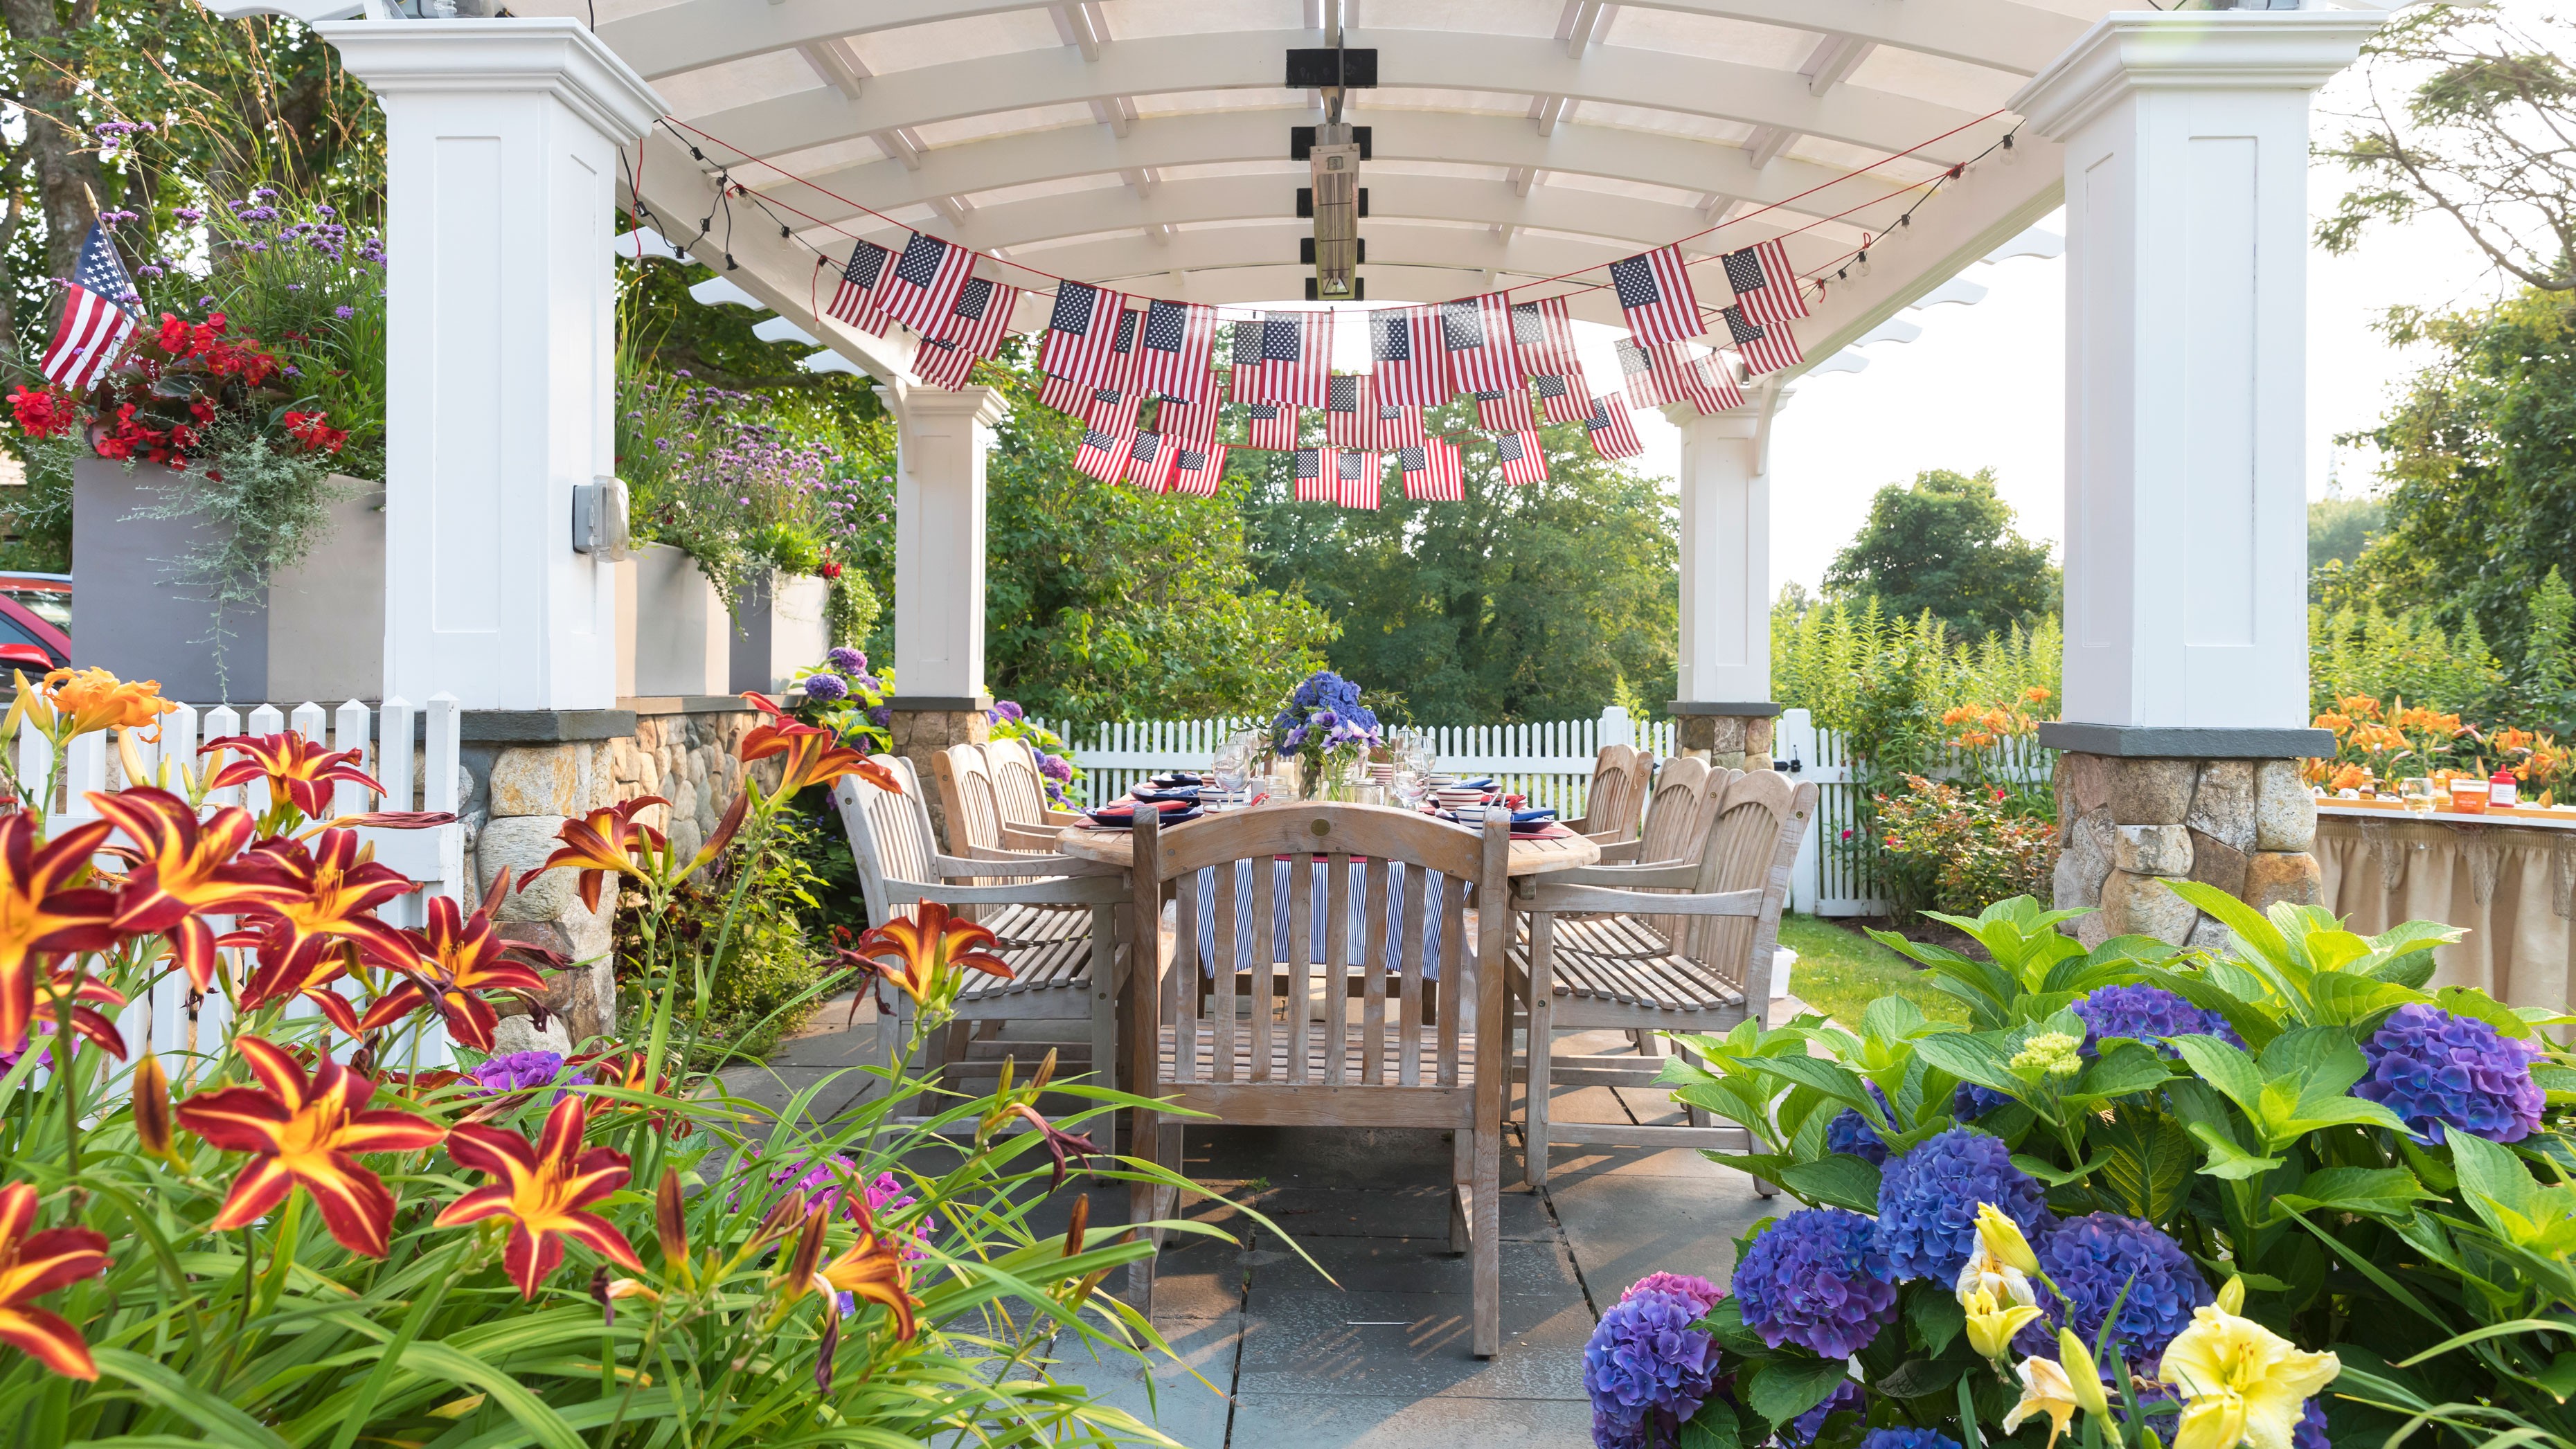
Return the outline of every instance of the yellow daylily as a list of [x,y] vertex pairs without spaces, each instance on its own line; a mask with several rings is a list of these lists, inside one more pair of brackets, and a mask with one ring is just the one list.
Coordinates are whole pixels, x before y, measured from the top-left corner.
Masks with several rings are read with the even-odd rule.
[[2035,1293],[2025,1272],[1995,1257],[1981,1242],[1964,1264],[1955,1285],[1956,1296],[1964,1307],[1971,1293],[1982,1291],[1990,1295],[1997,1304],[2037,1305]]
[[1978,1208],[1976,1225],[1979,1242],[1986,1255],[2003,1265],[2025,1274],[2037,1273],[2040,1269],[2036,1256],[2018,1224],[1994,1205],[1981,1202]]
[[2008,1355],[2014,1335],[2044,1315],[2036,1306],[2000,1302],[1989,1290],[1978,1288],[1962,1294],[1961,1301],[1966,1313],[1966,1332],[1973,1348],[1987,1359],[1999,1360]]
[[2241,1444],[2257,1449],[2290,1449],[2307,1400],[2338,1376],[2341,1366],[2335,1354],[2304,1352],[2256,1322],[2215,1307],[2197,1308],[2193,1323],[2172,1341],[2162,1359],[2159,1378],[2179,1391],[2185,1400],[2172,1449],[2234,1449]]
[[122,681],[103,667],[83,670],[54,669],[31,687],[23,673],[12,673],[17,695],[5,722],[0,722],[0,737],[14,736],[18,723],[25,720],[47,736],[58,748],[74,737],[107,728],[130,729],[152,728],[156,742],[158,717],[177,710],[177,703],[159,698],[156,681]]
[[2045,1415],[2050,1421],[2049,1449],[2064,1432],[2078,1406],[2068,1374],[2057,1361],[2033,1356],[2025,1359],[2017,1368],[2023,1387],[2021,1399],[2001,1422],[2005,1434],[2014,1433],[2023,1422],[2035,1415]]

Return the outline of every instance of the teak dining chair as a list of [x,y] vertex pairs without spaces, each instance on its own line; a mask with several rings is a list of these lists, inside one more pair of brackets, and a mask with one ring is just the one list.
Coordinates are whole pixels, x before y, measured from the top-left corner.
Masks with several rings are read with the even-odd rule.
[[1080,812],[1051,808],[1034,749],[1022,738],[995,738],[980,747],[984,752],[998,795],[1003,823],[1024,829],[1051,830],[1060,826],[1084,823]]
[[1583,817],[1563,822],[1567,827],[1605,846],[1636,839],[1653,771],[1653,758],[1629,745],[1613,743],[1599,749]]
[[[1499,963],[1507,911],[1508,822],[1498,813],[1477,833],[1403,810],[1316,802],[1243,811],[1163,830],[1149,817],[1134,829],[1132,880],[1136,961],[1130,1091],[1231,1124],[1439,1128],[1454,1132],[1452,1248],[1471,1254],[1476,1354],[1491,1357],[1500,1341],[1498,1253],[1502,1111],[1510,1054],[1510,1022]],[[1466,890],[1442,890],[1443,933],[1436,966],[1423,948],[1427,875],[1470,885],[1479,907],[1475,947],[1467,944]],[[1169,1167],[1180,1162],[1180,1127],[1151,1107],[1136,1110],[1133,1150]],[[1208,1014],[1199,1012],[1197,922],[1200,872],[1213,872],[1214,989]],[[1273,890],[1283,878],[1289,894],[1288,992],[1277,1022],[1271,1010]],[[1356,1004],[1342,985],[1354,892],[1364,899],[1364,989]],[[1171,1189],[1138,1183],[1130,1221],[1141,1223],[1170,1216]],[[1388,940],[1390,865],[1401,864],[1404,927]],[[1174,952],[1162,948],[1161,901],[1175,883]],[[1310,957],[1319,914],[1329,967],[1317,992]],[[1150,1306],[1153,1259],[1135,1264],[1137,1300]],[[1441,982],[1433,1021],[1424,1022],[1424,985],[1434,970]],[[1245,1020],[1235,1001],[1246,978],[1259,987]],[[1256,930],[1237,929],[1247,913]]]
[[1016,852],[1055,853],[1056,827],[1037,824],[1013,825],[1005,808],[998,779],[991,769],[986,747],[963,742],[935,753],[932,759],[952,853],[967,859]]

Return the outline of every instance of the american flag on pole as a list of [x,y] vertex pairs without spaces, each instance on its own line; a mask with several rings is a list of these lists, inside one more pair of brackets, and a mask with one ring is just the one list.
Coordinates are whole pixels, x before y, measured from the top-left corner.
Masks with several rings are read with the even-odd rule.
[[1214,395],[1208,386],[1211,375],[1210,354],[1216,319],[1214,307],[1153,299],[1149,305],[1134,355],[1134,376],[1139,391],[1147,395],[1175,397],[1187,402]]
[[924,339],[914,358],[914,370],[926,386],[951,391],[967,385],[974,361],[991,357],[997,350],[1021,291],[1017,288],[983,279],[970,279],[960,292],[949,322],[951,335],[946,339]]
[[1247,404],[1246,413],[1249,426],[1247,445],[1256,450],[1279,451],[1294,451],[1298,443],[1298,409],[1290,404]]
[[1293,501],[1336,502],[1337,471],[1334,461],[1335,450],[1330,448],[1307,448],[1294,451],[1292,472],[1294,481]]
[[1678,247],[1669,245],[1609,265],[1611,280],[1633,338],[1640,343],[1682,340],[1704,331],[1696,299]]
[[1402,447],[1422,445],[1426,440],[1424,410],[1420,405],[1379,404],[1376,409],[1376,428],[1368,444],[1382,451],[1391,451]]
[[1670,378],[1656,374],[1650,352],[1627,339],[1619,339],[1613,346],[1629,402],[1635,407],[1646,408],[1661,407],[1678,399],[1666,389]]
[[1690,343],[1672,343],[1647,349],[1647,355],[1659,388],[1670,400],[1688,403],[1705,416],[1742,406],[1744,398],[1720,354],[1696,352]]
[[1156,431],[1167,438],[1203,451],[1214,444],[1221,406],[1212,378],[1204,400],[1187,402],[1167,398],[1158,405]]
[[1582,422],[1588,417],[1586,400],[1580,395],[1570,379],[1564,376],[1542,374],[1532,378],[1532,386],[1540,401],[1541,414],[1547,421],[1559,423]]
[[1130,445],[1126,478],[1147,491],[1160,491],[1168,462],[1164,438],[1161,434],[1141,431],[1134,434]]
[[1747,318],[1761,325],[1809,316],[1800,283],[1787,258],[1782,240],[1774,239],[1727,254],[1720,260],[1734,295],[1735,306]]
[[1134,445],[1132,436],[1117,436],[1094,429],[1085,432],[1074,460],[1075,470],[1103,482],[1118,482],[1125,476],[1130,452]]
[[1435,405],[1447,402],[1451,393],[1435,307],[1418,306],[1374,311],[1367,314],[1370,333],[1375,399],[1380,403]]
[[1336,487],[1334,501],[1344,508],[1376,510],[1382,506],[1383,455],[1377,451],[1343,450],[1336,455]]
[[73,275],[65,285],[63,310],[38,371],[47,381],[79,390],[88,388],[107,370],[138,323],[125,300],[134,295],[133,285],[104,227],[94,222],[84,241]]
[[1499,435],[1495,440],[1503,481],[1510,484],[1541,483],[1547,481],[1547,466],[1539,434],[1533,431]]
[[1437,439],[1429,439],[1422,445],[1399,448],[1396,453],[1406,498],[1418,501],[1461,501],[1463,497],[1463,471],[1459,452],[1455,447]]
[[875,290],[891,260],[890,255],[884,247],[865,240],[857,240],[839,278],[834,297],[826,310],[835,319],[882,337],[890,320],[877,305]]
[[1214,445],[1203,448],[1184,443],[1176,445],[1172,458],[1172,471],[1165,491],[1208,497],[1214,497],[1220,489],[1228,446]]
[[1438,307],[1441,342],[1448,359],[1449,386],[1455,390],[1480,394],[1525,388],[1523,362],[1517,345],[1508,299],[1499,292],[1443,303]]
[[914,232],[889,275],[881,278],[875,290],[878,305],[886,314],[926,337],[936,337],[946,328],[946,321],[973,268],[975,254],[941,239]]
[[1514,386],[1502,391],[1472,393],[1477,407],[1478,428],[1485,432],[1512,433],[1532,431],[1538,426],[1526,384],[1516,382]]
[[1078,282],[1061,282],[1058,287],[1040,354],[1040,369],[1050,377],[1108,387],[1124,386],[1123,359],[1114,348],[1122,318],[1128,314],[1124,294]]
[[1607,459],[1623,459],[1641,454],[1644,450],[1625,402],[1614,392],[1602,395],[1592,400],[1592,414],[1585,421],[1588,439],[1597,456]]
[[1267,312],[1257,321],[1236,324],[1234,394],[1238,401],[1280,403],[1311,408],[1324,407],[1332,346],[1333,314],[1328,311]]
[[1336,375],[1330,377],[1325,408],[1326,443],[1334,447],[1359,448],[1371,446],[1376,428],[1376,409],[1368,375]]
[[1744,361],[1748,374],[1757,376],[1801,363],[1803,357],[1788,323],[1780,320],[1758,325],[1746,317],[1739,307],[1729,306],[1722,313],[1731,338]]

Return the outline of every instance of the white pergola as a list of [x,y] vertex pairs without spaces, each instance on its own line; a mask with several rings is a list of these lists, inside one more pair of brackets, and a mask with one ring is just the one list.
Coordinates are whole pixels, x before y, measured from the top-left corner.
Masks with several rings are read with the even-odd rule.
[[[602,573],[565,542],[570,488],[611,470],[608,237],[628,206],[799,335],[878,379],[901,424],[895,660],[907,709],[968,710],[982,694],[983,433],[1000,415],[990,389],[935,393],[909,379],[907,336],[873,337],[819,314],[851,235],[895,242],[909,226],[989,254],[978,273],[1032,288],[1060,275],[1205,304],[1293,300],[1302,294],[1290,129],[1322,120],[1319,93],[1283,88],[1284,52],[1342,39],[1379,52],[1379,87],[1351,92],[1347,119],[1373,128],[1364,278],[1370,303],[1464,297],[1602,264],[1743,217],[1684,249],[1712,255],[1781,235],[1801,270],[1831,265],[1895,223],[1949,167],[1984,156],[1829,290],[1797,332],[1810,370],[1875,334],[2065,202],[2069,235],[2068,715],[2071,747],[2113,754],[2287,753],[2304,715],[2303,331],[2308,98],[2383,18],[2377,0],[2222,11],[2118,11],[2099,0],[691,0],[513,0],[514,20],[359,19],[322,27],[389,112],[393,313],[391,536],[423,541],[427,581],[389,607],[387,691],[452,690],[472,708],[583,709],[611,704]],[[1680,701],[1697,713],[1768,713],[1768,421],[1798,369],[1763,377],[1744,408],[1713,418],[1674,408],[1683,431]],[[216,7],[349,15],[349,0],[215,0]],[[1577,318],[1620,320],[1606,290],[1573,297]],[[1045,298],[1028,298],[1016,326],[1043,325]]]

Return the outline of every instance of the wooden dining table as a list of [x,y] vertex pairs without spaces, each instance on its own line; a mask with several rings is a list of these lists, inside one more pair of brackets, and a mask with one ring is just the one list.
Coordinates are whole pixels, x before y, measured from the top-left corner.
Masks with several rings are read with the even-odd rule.
[[[1506,874],[1515,877],[1531,876],[1597,864],[1602,856],[1598,843],[1572,832],[1557,836],[1516,837],[1510,842]],[[1107,829],[1071,824],[1060,829],[1057,848],[1065,855],[1122,867],[1133,864],[1132,832],[1124,829]],[[1255,805],[1252,809],[1294,809],[1298,801]],[[1166,828],[1166,837],[1187,832],[1198,820]],[[1386,809],[1393,813],[1402,813],[1394,807],[1361,807]]]

